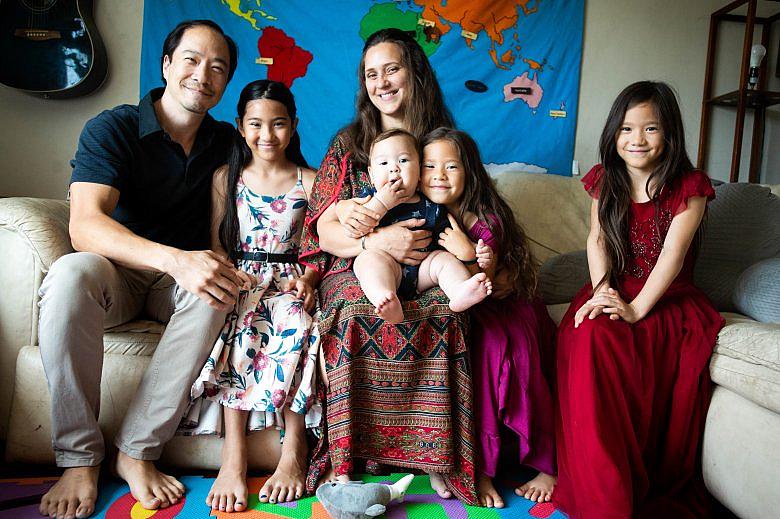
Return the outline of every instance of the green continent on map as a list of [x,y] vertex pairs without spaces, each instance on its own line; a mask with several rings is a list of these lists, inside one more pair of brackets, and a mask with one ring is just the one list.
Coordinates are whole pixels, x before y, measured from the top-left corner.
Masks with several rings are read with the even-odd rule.
[[[228,7],[233,14],[245,20],[252,25],[255,30],[260,30],[257,25],[257,21],[255,18],[255,13],[268,20],[275,21],[277,18],[268,14],[264,11],[260,9],[262,0],[255,0],[251,1],[247,0],[241,1],[243,0],[221,0],[222,4]],[[257,9],[248,8],[242,9],[241,4],[245,4],[249,3],[257,7]]]
[[305,75],[309,64],[313,59],[313,55],[309,52],[296,45],[295,40],[276,27],[269,27],[264,28],[258,42],[258,49],[261,59],[271,58],[272,63],[268,64],[267,79],[282,82],[290,89],[294,80]]
[[422,26],[418,24],[419,14],[411,11],[402,12],[395,2],[375,4],[361,20],[359,34],[364,41],[373,33],[383,28],[394,27],[409,32],[414,32],[416,41],[420,44],[428,58],[438,49],[440,36],[435,27]]

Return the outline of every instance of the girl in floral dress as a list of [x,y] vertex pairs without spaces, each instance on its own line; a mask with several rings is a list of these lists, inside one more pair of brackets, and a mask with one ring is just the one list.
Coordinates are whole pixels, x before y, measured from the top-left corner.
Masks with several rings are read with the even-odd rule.
[[247,452],[246,431],[261,431],[262,443],[269,451],[259,463],[272,459],[276,470],[259,491],[260,502],[286,502],[303,496],[307,454],[305,429],[320,425],[320,405],[315,400],[315,373],[319,339],[316,322],[309,313],[314,307],[314,288],[319,281],[316,272],[308,268],[304,271],[297,261],[301,231],[314,176],[301,155],[294,98],[286,86],[278,82],[262,80],[249,83],[240,94],[237,123],[239,131],[226,166],[215,173],[212,194],[212,249],[234,263],[246,284],[191,392],[193,403],[182,425],[185,434],[220,434],[224,416],[224,440],[221,469],[205,501],[213,510],[243,511],[247,503]]

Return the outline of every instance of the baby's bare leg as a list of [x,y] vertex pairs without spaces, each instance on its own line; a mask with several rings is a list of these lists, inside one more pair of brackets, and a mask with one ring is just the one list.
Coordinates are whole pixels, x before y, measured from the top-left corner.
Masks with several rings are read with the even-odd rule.
[[367,250],[360,253],[354,262],[353,268],[356,276],[367,297],[376,308],[376,312],[379,317],[391,323],[401,323],[404,318],[400,302],[397,297],[396,292],[401,280],[401,267],[390,255],[383,251]]
[[436,285],[440,286],[450,300],[449,306],[453,311],[461,312],[480,302],[492,292],[492,284],[485,273],[480,272],[471,277],[467,268],[452,254],[446,251],[439,250],[431,252],[421,263],[418,278],[418,291],[423,291]]

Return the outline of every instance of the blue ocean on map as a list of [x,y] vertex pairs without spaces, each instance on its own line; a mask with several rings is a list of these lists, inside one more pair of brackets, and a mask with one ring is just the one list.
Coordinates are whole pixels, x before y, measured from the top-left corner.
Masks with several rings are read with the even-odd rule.
[[[398,1],[208,0],[150,0],[145,2],[140,82],[141,95],[162,84],[160,54],[165,35],[181,20],[207,18],[219,23],[238,44],[239,58],[236,73],[219,105],[210,112],[217,119],[234,122],[238,96],[245,83],[284,73],[296,98],[303,153],[310,165],[317,167],[335,133],[352,119],[358,83],[357,70],[363,45],[361,26],[373,28],[393,26],[417,31],[419,41],[428,41],[426,48],[457,126],[474,137],[490,170],[517,169],[563,175],[571,175],[577,113],[582,47],[584,0],[504,0],[488,2],[473,0]],[[289,43],[289,53],[277,55],[273,64],[258,62],[261,57],[257,42],[264,39]],[[466,88],[467,80],[481,85],[475,89]],[[494,20],[490,25],[475,25],[483,20]],[[470,28],[485,27],[465,32],[462,24]]]

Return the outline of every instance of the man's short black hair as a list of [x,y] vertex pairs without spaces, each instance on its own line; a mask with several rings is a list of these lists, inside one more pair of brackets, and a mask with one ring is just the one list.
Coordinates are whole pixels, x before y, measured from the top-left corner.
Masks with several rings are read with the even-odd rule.
[[[171,59],[174,52],[179,45],[185,31],[193,27],[204,26],[209,28],[220,34],[224,39],[228,47],[230,60],[228,74],[228,83],[232,78],[237,66],[238,50],[236,44],[232,38],[228,36],[218,24],[210,20],[189,20],[179,23],[167,36],[163,45],[163,50],[161,58],[161,68],[164,63],[165,55]],[[164,76],[162,81],[166,83]]]

